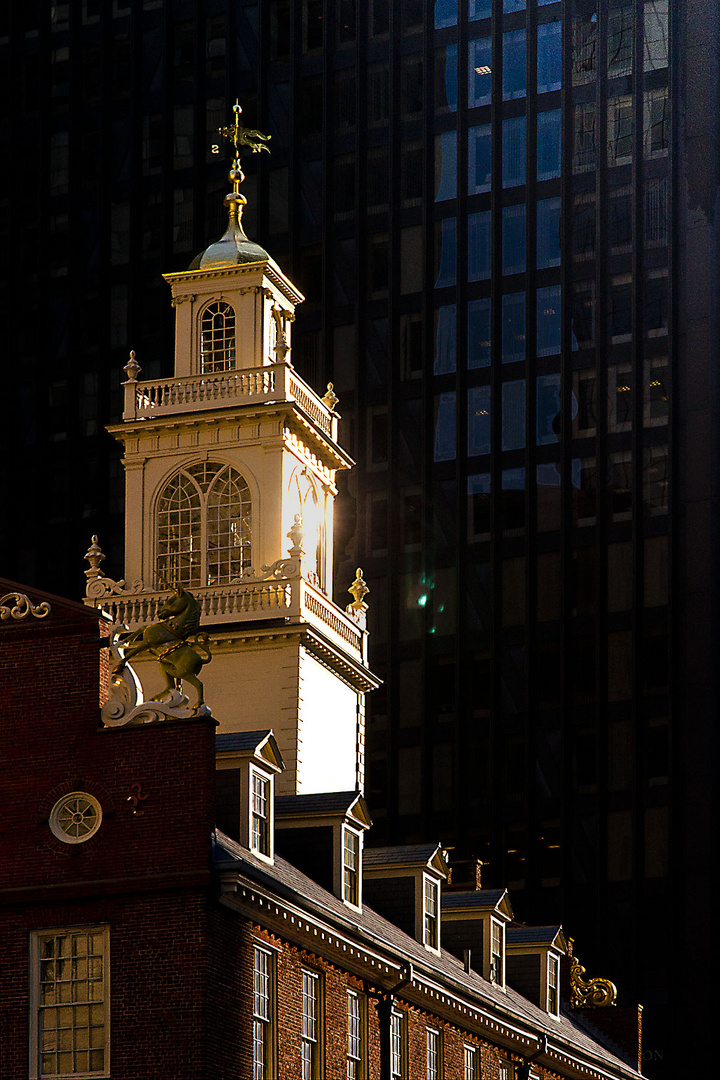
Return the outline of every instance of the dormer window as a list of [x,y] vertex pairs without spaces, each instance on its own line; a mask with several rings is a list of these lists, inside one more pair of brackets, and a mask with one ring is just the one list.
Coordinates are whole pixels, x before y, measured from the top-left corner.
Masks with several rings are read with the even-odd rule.
[[426,947],[436,950],[439,948],[438,920],[439,910],[439,883],[425,876],[424,881],[424,905],[423,922],[424,932],[423,941]]
[[550,1013],[556,1015],[558,1014],[559,997],[558,987],[559,981],[559,958],[552,954],[548,955],[548,991],[547,1008]]
[[269,819],[270,811],[269,803],[270,797],[270,779],[253,771],[252,776],[253,787],[252,804],[252,818],[251,847],[253,851],[266,856],[270,856],[270,823]]
[[355,906],[359,906],[360,837],[357,833],[345,826],[343,826],[343,898],[346,902]]
[[491,923],[491,946],[490,965],[491,981],[500,986],[504,986],[504,926],[500,923],[493,919]]
[[235,314],[233,309],[227,302],[213,302],[206,307],[202,313],[200,342],[201,368],[202,373],[215,373],[235,369]]

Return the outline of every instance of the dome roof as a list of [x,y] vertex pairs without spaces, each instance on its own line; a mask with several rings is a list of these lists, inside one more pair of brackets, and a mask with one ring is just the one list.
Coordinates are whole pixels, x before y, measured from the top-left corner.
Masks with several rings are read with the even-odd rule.
[[193,259],[188,270],[209,270],[271,260],[268,252],[258,244],[248,239],[243,230],[239,215],[233,213],[231,209],[228,227],[223,237],[211,245]]

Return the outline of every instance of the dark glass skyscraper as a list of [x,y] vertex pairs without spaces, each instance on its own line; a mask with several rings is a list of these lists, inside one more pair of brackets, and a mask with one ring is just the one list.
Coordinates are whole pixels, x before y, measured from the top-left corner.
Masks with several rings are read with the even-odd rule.
[[510,883],[516,914],[537,923],[560,912],[585,964],[618,981],[623,998],[645,1003],[647,1074],[671,1076],[669,1017],[699,1045],[700,1011],[687,989],[703,987],[705,960],[699,942],[712,918],[707,849],[717,820],[712,765],[716,750],[718,622],[718,178],[719,26],[715,0],[315,0],[78,0],[71,4],[15,0],[0,29],[3,89],[8,253],[3,263],[8,349],[3,370],[2,571],[6,575],[76,596],[88,536],[99,531],[111,572],[120,573],[123,506],[119,463],[101,425],[119,416],[122,367],[133,347],[147,379],[171,371],[173,322],[161,272],[181,269],[221,230],[226,161],[212,147],[237,95],[248,123],[272,134],[272,154],[247,161],[247,232],[265,245],[307,295],[295,328],[293,363],[317,387],[333,379],[349,447],[359,461],[338,502],[339,582],[361,564],[371,588],[372,664],[385,683],[371,701],[367,795],[379,835],[391,842],[441,838],[459,857],[485,860],[484,881]]

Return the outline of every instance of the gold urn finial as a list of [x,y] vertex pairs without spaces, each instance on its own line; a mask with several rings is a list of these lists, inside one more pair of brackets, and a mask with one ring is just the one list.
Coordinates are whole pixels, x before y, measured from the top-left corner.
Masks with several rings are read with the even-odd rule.
[[100,569],[100,564],[106,558],[99,545],[97,535],[93,535],[89,549],[84,557],[90,563],[90,568],[84,572],[89,582],[102,576],[102,572]]
[[339,400],[338,396],[334,393],[334,385],[332,382],[328,382],[326,392],[322,399],[321,399],[331,412],[335,410],[335,406],[338,404]]
[[364,613],[367,609],[367,604],[364,603],[364,598],[370,591],[366,583],[363,578],[363,572],[361,568],[357,568],[355,579],[347,591],[353,596],[353,602],[347,606],[355,612]]

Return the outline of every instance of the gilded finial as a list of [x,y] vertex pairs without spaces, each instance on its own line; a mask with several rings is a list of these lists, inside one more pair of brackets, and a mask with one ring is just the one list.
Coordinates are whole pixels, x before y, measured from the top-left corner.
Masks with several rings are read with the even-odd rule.
[[90,568],[84,572],[88,582],[101,577],[100,563],[106,559],[98,543],[98,535],[93,535],[89,549],[84,557],[90,563]]
[[135,382],[140,371],[141,371],[141,367],[137,361],[135,350],[131,350],[128,362],[125,364],[123,369],[126,374],[128,382]]
[[367,609],[367,604],[364,603],[364,598],[370,591],[366,583],[363,578],[363,572],[361,568],[357,568],[355,579],[347,591],[353,596],[353,601],[348,607],[354,611],[364,613]]
[[[607,1007],[616,1005],[617,988],[611,980],[599,977],[588,980],[583,979],[586,969],[579,962],[575,956],[571,954],[570,985],[570,1008],[593,1007]],[[570,939],[570,946],[572,949],[573,939]]]
[[322,399],[323,403],[327,406],[330,411],[334,411],[336,405],[338,404],[339,400],[338,396],[334,392],[334,387],[332,382],[328,382],[326,392]]

